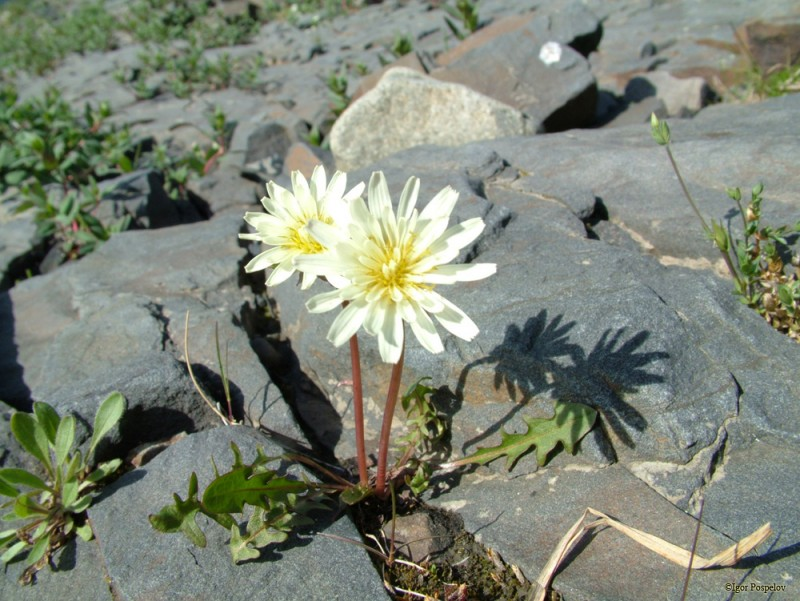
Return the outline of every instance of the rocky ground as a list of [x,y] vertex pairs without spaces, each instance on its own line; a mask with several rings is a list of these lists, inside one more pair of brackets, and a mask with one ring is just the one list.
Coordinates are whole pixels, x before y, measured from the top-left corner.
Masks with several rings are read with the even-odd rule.
[[[15,564],[0,578],[0,598],[21,600],[328,599],[384,599],[388,595],[365,550],[313,532],[358,539],[359,533],[348,515],[322,521],[250,563],[233,566],[224,529],[205,523],[209,546],[198,550],[181,536],[155,533],[146,517],[185,491],[189,473],[196,470],[202,487],[212,476],[210,457],[227,466],[231,439],[251,458],[259,444],[275,455],[282,449],[252,427],[221,427],[195,391],[184,364],[184,317],[189,310],[191,363],[212,392],[221,391],[213,332],[225,343],[235,406],[249,420],[344,462],[354,456],[349,354],[324,340],[333,314],[309,315],[302,305],[322,284],[304,292],[290,282],[264,291],[263,274],[248,278],[241,268],[258,249],[236,239],[269,178],[286,185],[292,169],[308,172],[318,162],[348,170],[349,182],[367,181],[372,170],[384,170],[395,198],[410,174],[421,177],[423,200],[449,184],[461,193],[454,219],[482,216],[488,228],[461,259],[497,263],[497,274],[482,282],[455,286],[446,296],[470,315],[482,331],[471,344],[448,335],[442,355],[431,355],[409,340],[403,386],[432,375],[452,429],[452,457],[498,442],[501,428],[520,431],[525,416],[550,416],[554,399],[581,401],[601,411],[601,421],[573,455],[561,452],[542,469],[527,455],[508,473],[501,461],[476,469],[436,475],[424,502],[459,515],[467,532],[535,580],[557,542],[588,506],[688,549],[700,500],[706,500],[697,552],[707,558],[769,521],[776,534],[735,568],[694,573],[687,599],[732,599],[731,583],[747,587],[737,597],[766,598],[751,585],[780,585],[771,599],[800,598],[800,472],[800,347],[734,298],[717,252],[705,239],[663,152],[650,138],[649,112],[670,116],[676,160],[705,215],[739,224],[724,188],[765,182],[765,215],[773,224],[795,223],[800,215],[800,95],[752,103],[708,103],[726,93],[730,75],[741,63],[732,28],[755,18],[781,26],[800,24],[797,2],[780,0],[767,3],[670,1],[480,2],[485,28],[458,45],[435,2],[386,2],[311,27],[267,23],[252,44],[227,50],[265,57],[257,90],[213,90],[183,100],[165,93],[142,101],[112,76],[116,69],[136,67],[139,49],[130,44],[110,53],[71,58],[51,75],[21,82],[21,94],[31,96],[54,84],[75,105],[109,99],[119,123],[131,123],[135,133],[185,146],[199,139],[210,109],[219,105],[236,127],[228,150],[214,171],[191,184],[194,204],[177,211],[152,177],[139,173],[131,206],[151,226],[117,234],[90,256],[12,285],[0,295],[0,397],[7,405],[0,432],[3,465],[23,462],[6,417],[41,399],[90,423],[98,405],[112,389],[122,391],[130,405],[113,443],[118,454],[184,432],[189,435],[107,487],[88,512],[96,540],[69,545],[33,587],[18,588]],[[609,529],[581,548],[557,576],[553,585],[568,600],[679,599],[684,571]],[[375,447],[387,370],[368,338],[362,341],[368,416],[367,443]],[[330,130],[330,101],[324,80],[332,70],[359,62],[374,75],[347,74],[355,101]],[[4,273],[33,247],[31,218],[5,215],[1,223]],[[399,60],[404,68],[379,79],[379,53],[401,33],[411,37],[415,52]],[[314,124],[325,129],[331,151],[309,146],[302,137]],[[545,42],[557,42],[561,57],[549,65],[538,58]]]

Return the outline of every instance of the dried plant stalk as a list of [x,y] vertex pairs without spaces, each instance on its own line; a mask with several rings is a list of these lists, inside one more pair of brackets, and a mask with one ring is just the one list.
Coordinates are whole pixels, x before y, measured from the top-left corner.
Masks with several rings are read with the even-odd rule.
[[[635,541],[668,560],[687,569],[699,570],[717,567],[730,567],[736,564],[744,555],[763,542],[773,533],[769,522],[763,525],[751,534],[710,559],[703,558],[651,534],[625,525],[603,513],[588,507],[581,517],[562,538],[537,579],[537,585],[528,597],[528,601],[545,601],[547,592],[554,576],[564,559],[588,532],[599,527],[612,527]],[[597,518],[587,524],[583,523],[589,515]]]

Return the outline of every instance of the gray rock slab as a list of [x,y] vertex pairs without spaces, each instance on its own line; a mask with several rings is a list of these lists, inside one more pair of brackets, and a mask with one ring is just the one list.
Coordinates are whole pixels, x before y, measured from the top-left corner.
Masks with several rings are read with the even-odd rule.
[[10,291],[3,315],[5,344],[3,389],[0,398],[18,408],[26,408],[32,399],[53,402],[60,411],[74,411],[90,423],[100,401],[115,388],[127,395],[130,407],[121,427],[126,449],[142,442],[167,437],[179,431],[201,429],[216,421],[194,388],[184,365],[183,324],[186,310],[191,310],[193,339],[192,360],[203,372],[205,381],[221,393],[213,326],[218,322],[223,360],[227,346],[228,371],[237,409],[292,438],[300,436],[287,407],[250,343],[260,336],[254,329],[251,337],[241,325],[256,308],[252,294],[239,283],[239,265],[246,255],[236,236],[243,223],[241,214],[232,212],[201,224],[157,230],[123,232],[81,261],[63,267],[50,274],[25,281]]
[[[545,131],[558,131],[588,125],[594,119],[596,99],[596,86],[588,64],[581,54],[568,45],[584,31],[597,31],[601,25],[582,5],[567,2],[560,10],[555,8],[540,15],[536,13],[524,26],[489,39],[432,74],[436,78],[445,81],[460,83],[522,111],[535,122],[543,124]],[[547,62],[541,57],[542,47],[548,43],[556,45],[560,56],[553,62]],[[590,44],[586,53],[592,49]]]
[[[444,476],[434,482],[441,486],[429,498],[430,504],[457,512],[463,517],[466,529],[474,533],[481,543],[498,551],[505,560],[520,567],[530,580],[536,579],[560,540],[589,506],[623,523],[659,537],[685,549],[690,549],[696,526],[695,519],[676,508],[620,466],[599,469],[580,462],[573,462],[559,467],[551,467],[523,476],[499,474],[482,467],[464,475]],[[553,581],[553,586],[568,599],[580,601],[631,601],[680,598],[685,570],[653,553],[613,529],[598,530],[573,553]],[[727,598],[725,583],[737,580],[747,572],[745,568],[692,573],[688,598],[712,601]],[[725,529],[703,526],[700,532],[697,553],[708,558],[734,544]]]
[[171,502],[173,491],[184,497],[190,473],[197,472],[201,492],[212,476],[210,457],[223,472],[232,460],[230,445],[232,440],[241,448],[245,462],[254,458],[256,446],[262,445],[268,455],[280,454],[283,450],[272,445],[255,431],[244,427],[222,427],[188,437],[166,450],[143,468],[129,473],[103,491],[103,498],[90,509],[90,517],[99,543],[102,560],[108,572],[111,587],[119,601],[150,601],[182,599],[251,599],[267,591],[270,598],[286,600],[329,599],[386,599],[380,576],[361,547],[321,536],[327,534],[358,540],[358,533],[345,515],[332,523],[330,513],[321,512],[311,531],[298,532],[285,543],[266,550],[261,559],[238,565],[233,564],[227,544],[230,534],[216,523],[203,520],[201,526],[208,538],[208,545],[202,549],[194,547],[182,534],[162,534],[151,528],[147,517]]
[[537,126],[516,109],[461,85],[438,82],[409,69],[398,67],[387,72],[375,88],[350,105],[335,123],[330,138],[332,150],[339,169],[350,170],[364,166],[394,152],[422,144],[436,144],[444,146],[456,146],[476,140],[533,133]]
[[9,197],[0,202],[0,289],[8,289],[14,284],[16,279],[24,277],[24,269],[21,269],[25,261],[25,256],[32,252],[36,245],[36,224],[31,211],[20,214],[15,214],[15,208],[19,205],[19,201],[13,197]]
[[85,542],[80,539],[74,539],[58,552],[54,559],[54,568],[46,567],[37,573],[35,583],[25,587],[18,583],[18,578],[22,575],[23,567],[21,562],[8,564],[0,578],[0,598],[17,601],[64,601],[68,600],[95,601],[111,601],[115,599],[107,582],[98,545],[96,540]]

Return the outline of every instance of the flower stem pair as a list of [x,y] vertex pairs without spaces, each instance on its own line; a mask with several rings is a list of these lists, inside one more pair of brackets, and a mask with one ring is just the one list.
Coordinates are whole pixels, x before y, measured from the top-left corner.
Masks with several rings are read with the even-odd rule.
[[[404,361],[404,349],[397,363],[393,364],[383,418],[379,442],[378,460],[375,490],[376,495],[382,498],[386,496],[388,489],[386,477],[387,469],[389,443],[394,412],[399,394],[399,390]],[[360,486],[369,486],[369,476],[367,467],[364,426],[363,391],[361,376],[359,347],[357,333],[350,338],[350,343],[354,404],[356,447]]]

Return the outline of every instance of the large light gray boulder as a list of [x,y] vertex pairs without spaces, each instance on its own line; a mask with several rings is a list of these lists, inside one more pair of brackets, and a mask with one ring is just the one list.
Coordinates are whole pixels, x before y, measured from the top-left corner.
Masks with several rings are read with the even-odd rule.
[[533,133],[537,126],[520,112],[507,105],[461,85],[438,82],[415,71],[400,67],[389,70],[376,87],[353,103],[337,120],[331,132],[331,146],[338,169],[349,170],[361,167],[400,150],[424,144],[432,144],[452,147],[478,140]]

